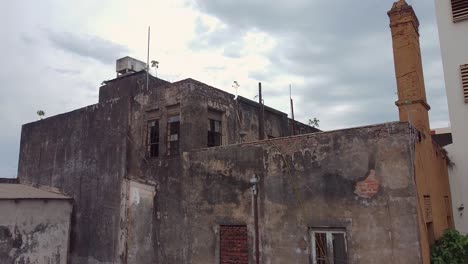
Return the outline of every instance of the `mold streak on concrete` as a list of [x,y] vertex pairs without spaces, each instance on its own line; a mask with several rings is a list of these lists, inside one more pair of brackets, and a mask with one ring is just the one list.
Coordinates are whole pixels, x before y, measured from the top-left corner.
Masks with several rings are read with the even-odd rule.
[[5,264],[67,264],[70,227],[70,217],[72,209],[72,203],[68,200],[49,200],[38,199],[36,200],[1,200],[0,203],[0,241],[0,263]]

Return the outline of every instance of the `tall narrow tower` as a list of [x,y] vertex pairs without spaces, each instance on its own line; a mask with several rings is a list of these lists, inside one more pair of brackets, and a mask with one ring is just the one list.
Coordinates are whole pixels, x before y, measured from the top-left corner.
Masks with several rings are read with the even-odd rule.
[[428,112],[430,107],[427,103],[425,89],[419,39],[419,21],[412,7],[407,4],[405,0],[400,0],[393,4],[392,8],[388,13],[393,43],[394,62],[397,82],[398,96],[398,101],[394,102],[398,105],[400,121],[408,121],[420,131],[429,132],[430,129]]

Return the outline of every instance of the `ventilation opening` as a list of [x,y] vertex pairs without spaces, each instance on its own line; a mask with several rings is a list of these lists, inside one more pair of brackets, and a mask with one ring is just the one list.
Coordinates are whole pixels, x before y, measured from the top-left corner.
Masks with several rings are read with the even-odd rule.
[[461,70],[461,74],[462,86],[464,97],[465,104],[466,103],[468,103],[468,64],[467,64],[460,66]]
[[452,8],[453,20],[455,22],[460,21],[466,19],[468,19],[468,1],[464,0],[452,0],[451,3]]

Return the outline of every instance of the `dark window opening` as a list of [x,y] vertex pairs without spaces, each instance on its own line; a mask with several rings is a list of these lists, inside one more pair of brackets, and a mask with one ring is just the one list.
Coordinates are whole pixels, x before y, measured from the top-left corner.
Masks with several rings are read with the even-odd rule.
[[430,245],[434,244],[435,242],[435,238],[434,227],[432,222],[427,222],[429,223],[426,223],[427,232],[427,236],[429,244]]
[[167,130],[168,130],[167,137],[168,137],[167,144],[167,154],[170,155],[178,155],[179,153],[179,149],[180,129],[180,120],[179,116],[168,117],[168,121]]
[[147,152],[150,158],[151,157],[158,157],[159,155],[159,120],[153,120],[148,122],[147,131]]
[[347,258],[346,235],[345,231],[337,230],[319,230],[313,229],[311,232],[312,260],[312,264],[344,264],[348,263]]
[[248,252],[248,234],[246,226],[220,226],[220,264],[236,263],[237,264],[248,264],[249,253]]
[[220,146],[222,141],[222,125],[221,121],[216,120],[212,119],[208,119],[208,141],[207,146],[209,147]]
[[447,220],[447,225],[449,228],[453,228],[452,223],[452,209],[450,200],[448,196],[444,196],[445,205]]

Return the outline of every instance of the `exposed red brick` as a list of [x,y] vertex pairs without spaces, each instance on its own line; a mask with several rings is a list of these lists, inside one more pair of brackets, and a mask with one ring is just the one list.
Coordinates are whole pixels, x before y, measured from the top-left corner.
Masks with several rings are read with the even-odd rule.
[[368,177],[363,181],[357,182],[355,188],[355,193],[359,196],[363,198],[370,198],[374,196],[379,190],[380,184],[375,175],[375,170],[370,170],[369,173]]
[[220,226],[220,264],[248,264],[248,241],[247,226]]

